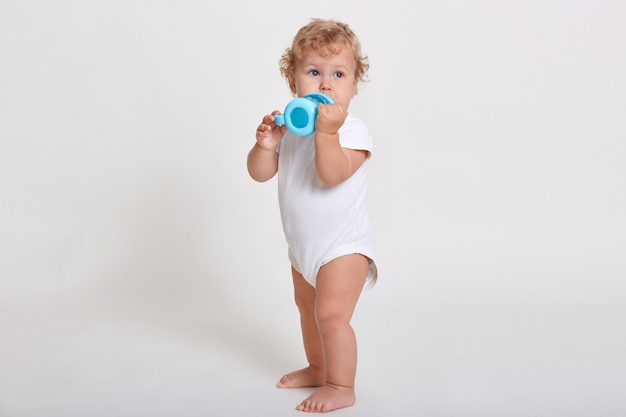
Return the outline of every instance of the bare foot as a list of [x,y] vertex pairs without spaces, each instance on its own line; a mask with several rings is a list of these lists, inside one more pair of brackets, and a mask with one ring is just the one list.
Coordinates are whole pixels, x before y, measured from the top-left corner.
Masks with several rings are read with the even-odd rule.
[[338,409],[348,407],[354,405],[356,398],[355,393],[353,388],[341,387],[327,383],[327,384],[320,388],[295,408],[299,411],[318,413],[323,413],[332,411]]
[[325,372],[317,368],[309,366],[309,367],[292,372],[283,376],[276,386],[279,388],[294,388],[317,387],[324,385],[325,379]]

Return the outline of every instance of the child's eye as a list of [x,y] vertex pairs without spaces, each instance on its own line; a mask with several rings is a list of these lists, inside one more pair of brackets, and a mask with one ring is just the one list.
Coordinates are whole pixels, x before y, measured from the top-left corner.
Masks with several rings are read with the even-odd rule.
[[341,78],[345,75],[341,72],[336,72],[335,75],[336,78]]
[[313,76],[319,76],[319,72],[316,70],[311,70],[310,73]]

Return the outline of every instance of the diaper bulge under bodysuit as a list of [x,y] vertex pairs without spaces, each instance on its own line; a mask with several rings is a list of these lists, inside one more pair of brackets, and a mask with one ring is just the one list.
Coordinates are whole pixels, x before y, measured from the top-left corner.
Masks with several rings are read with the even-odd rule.
[[[373,284],[378,276],[374,258],[372,233],[366,207],[367,173],[369,156],[352,176],[340,184],[331,186],[320,181],[315,165],[315,153],[314,134],[306,137],[296,136],[288,132],[279,144],[278,192],[282,224],[288,247],[288,255],[292,265],[314,287],[319,269],[327,263],[341,256],[358,253],[370,258],[370,266],[368,276],[368,284]],[[362,121],[349,114],[339,132],[341,147],[371,152],[372,143],[369,131]]]

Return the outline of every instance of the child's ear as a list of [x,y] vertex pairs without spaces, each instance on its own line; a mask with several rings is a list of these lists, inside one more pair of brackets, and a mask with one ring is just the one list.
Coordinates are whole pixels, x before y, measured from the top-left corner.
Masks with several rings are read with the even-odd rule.
[[288,77],[288,81],[289,87],[293,95],[297,94],[296,93],[295,78],[293,75],[294,74],[289,74]]

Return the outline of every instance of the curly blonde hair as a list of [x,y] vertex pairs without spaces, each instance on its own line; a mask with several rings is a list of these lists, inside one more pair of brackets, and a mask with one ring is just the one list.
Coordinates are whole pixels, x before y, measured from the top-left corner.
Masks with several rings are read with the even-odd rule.
[[280,59],[279,63],[281,74],[285,77],[289,84],[291,90],[295,95],[295,89],[294,74],[296,62],[304,57],[305,54],[312,50],[316,50],[325,55],[338,53],[344,45],[352,49],[355,60],[355,80],[363,82],[367,81],[366,75],[369,68],[368,57],[362,54],[360,41],[352,30],[347,24],[334,20],[330,20],[313,18],[310,23],[302,27],[297,33],[292,42],[291,47],[286,48]]

